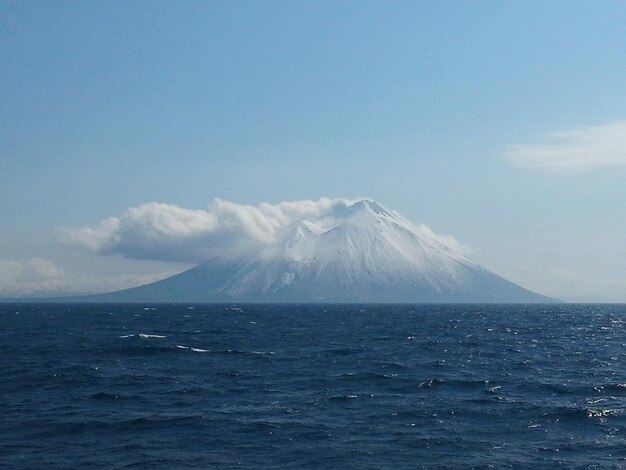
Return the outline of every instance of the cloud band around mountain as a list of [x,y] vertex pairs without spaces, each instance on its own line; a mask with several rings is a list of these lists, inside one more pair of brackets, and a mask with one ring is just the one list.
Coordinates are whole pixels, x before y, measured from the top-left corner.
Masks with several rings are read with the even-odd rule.
[[[83,248],[102,255],[118,254],[128,258],[195,263],[200,263],[215,257],[238,257],[248,255],[276,242],[283,229],[303,220],[326,220],[330,222],[355,201],[338,198],[322,198],[318,200],[285,201],[275,204],[263,203],[256,205],[244,205],[216,198],[206,210],[188,209],[174,205],[152,202],[128,209],[122,216],[108,218],[95,227],[73,228],[60,229],[58,234],[62,242]],[[459,251],[467,251],[465,247],[452,237],[436,234],[426,226],[420,224],[419,228],[430,236]]]
[[322,198],[316,201],[297,201],[274,204],[262,203],[256,206],[239,204],[215,198],[207,210],[186,209],[175,205],[152,202],[128,209],[121,217],[111,217],[101,222],[97,227],[67,228],[58,231],[61,241],[101,254],[119,254],[131,259],[153,259],[183,262],[200,262],[216,256],[238,256],[274,242],[280,229],[300,219],[322,217],[338,207],[346,207],[350,200]]

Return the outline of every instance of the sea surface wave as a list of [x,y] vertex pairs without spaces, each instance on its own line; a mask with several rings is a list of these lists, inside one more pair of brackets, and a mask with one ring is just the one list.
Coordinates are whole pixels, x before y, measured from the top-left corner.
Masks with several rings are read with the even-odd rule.
[[626,464],[626,305],[202,305],[28,304],[0,304],[0,466],[7,468],[215,468],[554,468],[620,468]]

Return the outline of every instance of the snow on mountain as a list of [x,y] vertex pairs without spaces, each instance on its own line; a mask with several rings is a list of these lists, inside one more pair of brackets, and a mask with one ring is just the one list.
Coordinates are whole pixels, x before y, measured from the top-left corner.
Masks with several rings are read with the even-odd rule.
[[109,294],[94,296],[94,300],[118,301],[177,301],[328,302],[539,302],[552,300],[524,289],[486,270],[470,259],[448,246],[427,228],[414,225],[398,214],[369,199],[335,207],[331,213],[320,217],[300,220],[284,228],[273,243],[266,245],[254,255],[238,259],[216,258],[175,276],[152,284]]

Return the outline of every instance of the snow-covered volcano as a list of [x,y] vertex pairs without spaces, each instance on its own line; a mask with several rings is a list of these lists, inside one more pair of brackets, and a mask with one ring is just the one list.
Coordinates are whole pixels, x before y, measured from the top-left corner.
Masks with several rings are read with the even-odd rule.
[[426,227],[414,225],[398,214],[373,201],[363,200],[334,208],[332,214],[300,220],[284,228],[274,241],[253,254],[238,258],[218,257],[177,275],[149,285],[91,297],[101,301],[218,302],[235,301],[258,302],[545,302],[553,300],[522,288],[488,271],[446,244]]

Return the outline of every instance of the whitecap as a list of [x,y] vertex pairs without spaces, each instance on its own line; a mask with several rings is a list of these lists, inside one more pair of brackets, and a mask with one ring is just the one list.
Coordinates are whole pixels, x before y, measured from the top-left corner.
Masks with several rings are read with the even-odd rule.
[[181,345],[176,345],[176,348],[181,349],[190,349],[189,347]]
[[615,414],[615,410],[607,409],[588,409],[586,410],[588,418],[605,418]]
[[203,349],[197,348],[192,348],[194,347],[190,348],[192,350],[190,351],[201,353],[206,352],[210,352],[210,350]]
[[150,338],[158,339],[162,339],[167,337],[168,336],[152,334],[138,333],[140,334],[134,334],[122,335],[118,337],[121,338],[127,338],[138,337],[144,339],[152,339]]

